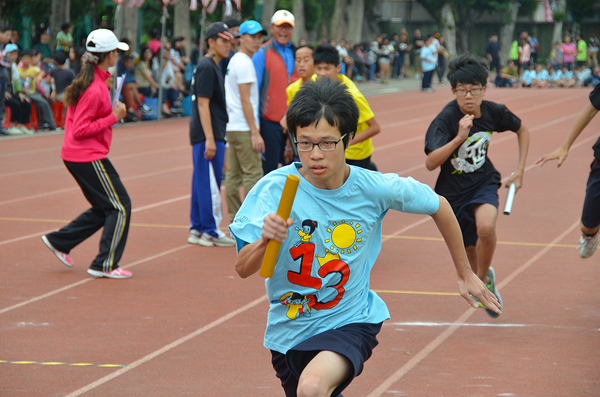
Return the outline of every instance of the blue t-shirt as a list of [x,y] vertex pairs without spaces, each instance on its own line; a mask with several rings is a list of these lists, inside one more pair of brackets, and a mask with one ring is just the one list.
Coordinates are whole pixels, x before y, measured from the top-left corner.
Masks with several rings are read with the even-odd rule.
[[535,70],[525,70],[523,73],[523,81],[526,85],[530,85],[535,77],[536,77],[536,73]]
[[349,177],[340,188],[333,190],[316,188],[301,176],[298,170],[300,163],[294,163],[271,172],[260,180],[249,193],[229,228],[237,243],[238,250],[260,238],[264,219],[268,213],[276,212],[287,175],[291,174],[301,177],[290,217],[295,220],[281,248],[273,276],[265,281],[270,305],[264,343],[267,348],[284,353],[306,339],[330,329],[336,329],[352,323],[379,323],[389,318],[389,312],[383,300],[374,292],[369,290],[370,274],[380,251],[382,242],[381,222],[389,208],[408,213],[433,214],[439,209],[439,198],[430,187],[411,178],[402,178],[395,174],[383,174],[351,166]]

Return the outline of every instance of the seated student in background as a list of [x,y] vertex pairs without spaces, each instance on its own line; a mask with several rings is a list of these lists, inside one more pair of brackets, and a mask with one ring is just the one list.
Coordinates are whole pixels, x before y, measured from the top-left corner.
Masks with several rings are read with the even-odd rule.
[[350,142],[345,154],[347,164],[353,165],[372,170],[377,171],[377,167],[371,160],[371,156],[374,151],[374,147],[371,138],[379,133],[381,129],[366,99],[356,86],[347,76],[340,74],[341,66],[339,62],[339,55],[336,48],[328,44],[322,44],[315,49],[314,54],[315,75],[313,79],[326,77],[345,85],[357,104],[359,111],[359,117],[357,130],[355,135]]
[[136,104],[141,113],[150,113],[151,109],[140,101],[138,92],[136,79],[134,73],[134,61],[135,55],[131,52],[126,52],[121,55],[119,62],[117,64],[117,76],[125,76],[121,93],[125,104],[127,108],[127,115],[124,120],[126,122],[134,122],[138,120],[135,108]]
[[534,64],[530,62],[529,64],[528,62],[527,68],[523,73],[521,82],[521,86],[526,88],[534,86],[533,85],[533,81],[536,75],[536,73],[534,69]]
[[535,66],[535,76],[532,83],[535,87],[540,88],[544,88],[548,87],[549,83],[549,76],[548,71],[543,68],[542,65],[539,64]]
[[563,64],[561,70],[556,74],[555,81],[560,87],[564,87],[568,88],[576,85],[576,82],[574,78],[573,71],[569,70],[568,66]]
[[40,93],[36,92],[36,85],[42,80],[42,75],[39,68],[31,66],[32,58],[31,51],[25,50],[21,54],[21,62],[22,66],[17,68],[22,81],[22,88],[24,92],[34,105],[38,113],[40,129],[53,131],[57,129],[56,125],[53,119],[53,114],[49,102]]
[[56,66],[50,70],[46,77],[46,82],[49,84],[53,84],[55,88],[52,92],[51,97],[54,100],[60,102],[64,102],[64,90],[72,83],[76,76],[73,70],[66,68],[65,64],[67,56],[63,51],[58,51],[54,58]]
[[36,86],[36,91],[49,100],[51,99],[50,97],[52,90],[52,86],[46,82],[46,77],[50,70],[52,70],[55,66],[53,58],[51,61],[53,62],[45,63],[42,62],[43,57],[41,53],[35,49],[31,49],[32,57],[31,66],[40,69],[41,78],[39,83]]
[[549,66],[548,69],[549,79],[548,79],[550,88],[551,87],[559,87],[559,85],[558,80],[560,79],[559,75],[560,73],[559,69],[557,72],[553,66]]
[[154,56],[154,54],[148,45],[146,43],[140,47],[140,58],[136,64],[134,74],[138,88],[138,92],[146,97],[155,97],[157,94],[159,86],[155,79],[153,78],[151,70]]
[[[163,89],[163,96],[162,111],[163,115],[169,117],[173,114],[181,113],[183,109],[176,107],[176,103],[178,100],[181,87],[178,84],[170,59],[170,51],[163,51],[163,70],[161,74],[160,69],[160,64],[159,59],[160,55],[155,56],[153,61],[152,74],[154,79],[159,82]],[[170,104],[170,108],[167,106],[167,102]]]
[[501,68],[499,72],[497,73],[495,81],[495,85],[498,87],[514,87],[517,85],[519,78],[519,74],[518,69],[514,62],[515,61],[510,60],[505,67]]
[[584,87],[591,86],[593,87],[598,84],[598,78],[594,76],[590,68],[584,65],[576,68],[575,71],[575,76],[577,80],[577,85]]
[[7,88],[5,92],[5,105],[11,109],[10,127],[7,129],[7,133],[12,135],[25,134],[32,134],[35,132],[25,126],[30,123],[31,108],[30,99],[22,92],[21,79],[16,65],[19,55],[18,46],[14,44],[7,44],[5,48],[5,52],[12,66],[8,70],[8,75]]

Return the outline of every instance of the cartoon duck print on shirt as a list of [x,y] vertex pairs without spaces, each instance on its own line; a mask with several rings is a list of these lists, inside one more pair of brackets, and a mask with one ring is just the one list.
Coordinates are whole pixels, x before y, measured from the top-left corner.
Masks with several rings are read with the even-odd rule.
[[460,173],[464,172],[469,173],[476,171],[484,165],[486,157],[487,149],[491,140],[492,133],[487,131],[482,131],[474,134],[466,139],[464,143],[460,147],[451,160],[451,163],[455,170],[453,173]]
[[[297,228],[300,239],[289,252],[293,260],[300,264],[298,271],[288,270],[288,281],[299,286],[311,288],[317,290],[316,294],[304,295],[294,291],[289,292],[280,297],[279,303],[288,307],[286,315],[291,319],[302,317],[310,317],[312,310],[323,310],[335,307],[341,300],[345,292],[344,286],[348,281],[350,274],[350,269],[340,255],[349,254],[359,249],[362,230],[360,224],[352,221],[333,222],[325,228],[327,235],[319,246],[324,246],[324,253],[322,257],[315,253],[315,243],[310,241],[315,237],[319,222],[307,219],[302,222],[302,230]],[[313,266],[318,266],[317,277],[312,276]]]

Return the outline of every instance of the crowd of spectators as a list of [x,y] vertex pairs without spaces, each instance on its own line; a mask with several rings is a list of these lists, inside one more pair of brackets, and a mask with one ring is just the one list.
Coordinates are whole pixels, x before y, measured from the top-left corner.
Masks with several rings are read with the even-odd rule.
[[[2,99],[0,103],[0,113],[4,113],[4,122],[0,130],[0,135],[32,134],[36,131],[51,131],[60,130],[64,119],[64,90],[77,76],[81,68],[81,58],[85,51],[85,47],[77,47],[74,43],[70,24],[64,23],[56,36],[56,48],[50,48],[50,34],[45,30],[38,32],[35,36],[31,48],[22,48],[20,30],[5,27],[0,29],[0,92]],[[121,100],[126,104],[127,112],[126,122],[138,121],[142,118],[156,118],[156,112],[161,111],[163,117],[174,117],[183,114],[182,99],[189,94],[189,87],[194,66],[185,52],[186,43],[184,37],[174,37],[160,41],[158,30],[154,29],[149,34],[149,42],[142,44],[139,52],[129,51],[121,54],[117,65],[112,72],[113,76],[124,76],[124,81],[121,93]],[[163,89],[163,103],[159,107],[157,98],[161,85]],[[163,63],[160,62],[160,53],[163,46]],[[129,42],[125,37],[120,41]]]
[[486,56],[490,64],[490,74],[489,83],[493,83],[499,87],[523,87],[542,88],[565,87],[585,87],[597,85],[600,81],[600,68],[598,64],[598,57],[599,43],[595,32],[590,32],[587,42],[581,33],[575,35],[574,41],[570,32],[566,32],[562,42],[554,42],[548,57],[544,63],[538,56],[540,44],[534,33],[533,35],[523,30],[512,43],[509,59],[503,67],[501,67],[502,58],[497,34],[492,34],[486,46]]
[[[18,29],[3,28],[0,34],[0,67],[8,77],[3,97],[8,113],[1,134],[30,134],[36,130],[55,130],[61,127],[62,96],[65,88],[75,79],[81,68],[80,58],[86,50],[74,44],[71,24],[64,23],[57,35],[55,48],[50,48],[50,36],[46,30],[36,33],[32,48],[23,49],[19,46],[21,35]],[[122,54],[113,74],[125,77],[121,97],[128,110],[125,122],[155,117],[160,110],[163,117],[174,117],[184,114],[183,99],[190,94],[190,85],[194,69],[202,50],[196,43],[191,54],[186,53],[186,43],[184,37],[160,38],[159,29],[152,29],[138,52],[131,51]],[[502,59],[497,35],[492,35],[486,46],[486,57],[489,62],[489,83],[502,87],[567,87],[596,85],[600,78],[598,59],[599,40],[592,31],[585,41],[580,33],[573,37],[568,31],[562,43],[554,43],[547,59],[543,63],[539,58],[540,44],[534,33],[521,32],[511,45],[510,57],[506,62]],[[418,28],[409,36],[408,30],[402,28],[395,35],[382,34],[373,40],[355,44],[344,39],[328,41],[338,50],[342,74],[356,82],[388,83],[389,79],[404,79],[409,65],[414,68],[414,77],[422,80],[422,91],[433,91],[431,82],[435,74],[443,85],[448,53],[444,45],[444,38],[436,31],[423,36]],[[239,21],[229,19],[228,25],[234,32],[239,26]],[[221,60],[221,70],[226,71],[228,59]],[[158,104],[158,92],[163,87],[162,104]],[[236,50],[233,42],[230,57]],[[305,40],[300,40],[299,46],[307,44]],[[160,60],[161,47],[163,56]]]

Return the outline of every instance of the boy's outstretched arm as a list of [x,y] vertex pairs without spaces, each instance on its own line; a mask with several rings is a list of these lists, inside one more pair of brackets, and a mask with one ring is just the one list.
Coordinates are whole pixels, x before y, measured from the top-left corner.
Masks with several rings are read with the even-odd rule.
[[285,220],[274,213],[269,213],[264,221],[261,238],[252,243],[245,246],[239,251],[235,264],[235,269],[241,278],[246,278],[260,270],[262,262],[267,246],[268,241],[272,239],[281,243],[283,243],[287,237],[288,228],[294,223],[292,218]]
[[454,263],[457,272],[459,293],[467,301],[471,307],[476,308],[479,306],[472,296],[476,297],[485,307],[497,313],[501,313],[500,309],[500,305],[496,298],[487,288],[475,273],[471,269],[464,246],[461,231],[458,223],[450,205],[444,197],[439,196],[440,204],[438,211],[431,215],[444,239]]
[[511,176],[507,181],[505,186],[508,187],[514,182],[517,192],[522,187],[525,168],[526,162],[530,141],[530,134],[528,128],[521,124],[521,128],[516,132],[518,138],[519,152],[519,160],[517,169]]
[[567,158],[569,149],[577,138],[597,113],[599,111],[591,104],[587,104],[577,117],[561,146],[553,152],[542,157],[535,162],[541,166],[542,166],[549,161],[558,159],[557,167],[560,167]]

